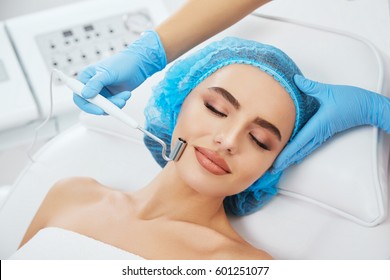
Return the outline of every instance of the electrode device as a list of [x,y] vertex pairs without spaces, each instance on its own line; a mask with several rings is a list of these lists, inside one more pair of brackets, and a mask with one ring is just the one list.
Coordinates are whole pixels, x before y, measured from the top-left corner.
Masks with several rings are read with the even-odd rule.
[[[105,111],[104,112],[131,127],[139,130],[152,139],[159,143],[162,147],[162,157],[167,161],[177,161],[182,154],[187,144],[185,140],[178,138],[169,156],[166,155],[167,147],[166,143],[156,136],[146,130],[141,126],[132,118],[111,102],[103,96],[98,94],[94,97],[87,100],[96,105]],[[54,69],[53,71],[56,76],[70,89],[75,93],[82,97],[81,93],[85,85],[79,81],[66,75],[58,69]]]

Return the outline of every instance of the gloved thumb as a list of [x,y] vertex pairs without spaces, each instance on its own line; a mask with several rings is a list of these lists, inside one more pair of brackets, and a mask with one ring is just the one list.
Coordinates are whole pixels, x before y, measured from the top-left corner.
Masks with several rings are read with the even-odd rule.
[[300,90],[306,94],[314,97],[319,98],[321,93],[325,91],[324,85],[320,83],[307,79],[300,75],[295,75],[294,77],[294,81],[296,85]]

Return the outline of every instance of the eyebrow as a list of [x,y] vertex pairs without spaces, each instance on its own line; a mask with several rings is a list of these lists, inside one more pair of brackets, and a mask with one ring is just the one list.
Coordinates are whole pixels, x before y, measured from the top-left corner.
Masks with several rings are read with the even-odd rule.
[[225,89],[220,87],[209,87],[208,89],[212,90],[217,93],[219,94],[227,100],[234,108],[238,110],[240,108],[240,104],[236,98],[229,92]]
[[[220,87],[210,87],[207,89],[209,89],[217,93],[227,100],[236,110],[240,109],[240,104],[236,98],[229,92],[225,89]],[[254,123],[268,130],[272,133],[277,137],[280,142],[281,140],[281,134],[278,128],[274,125],[266,120],[263,119],[259,117],[257,117],[254,121]]]
[[257,117],[254,121],[254,123],[268,130],[272,133],[277,137],[280,142],[281,140],[281,134],[278,128],[271,123],[261,118]]

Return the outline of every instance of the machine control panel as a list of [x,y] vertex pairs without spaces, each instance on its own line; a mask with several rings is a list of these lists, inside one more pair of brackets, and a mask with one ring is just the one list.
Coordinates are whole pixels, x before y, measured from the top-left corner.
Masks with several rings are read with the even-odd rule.
[[95,21],[88,22],[36,36],[36,42],[48,69],[56,68],[71,76],[77,76],[78,72],[86,66],[112,54],[124,49],[132,42],[138,38],[143,31],[152,28],[154,24],[148,10],[143,9],[129,13],[117,15]]

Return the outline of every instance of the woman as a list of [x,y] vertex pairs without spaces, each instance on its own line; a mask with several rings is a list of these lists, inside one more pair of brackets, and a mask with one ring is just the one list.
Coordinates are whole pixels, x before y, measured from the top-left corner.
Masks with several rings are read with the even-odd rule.
[[27,231],[21,246],[44,227],[58,227],[77,232],[120,248],[148,259],[271,259],[270,254],[254,247],[240,237],[230,224],[227,214],[244,215],[257,210],[277,192],[276,185],[282,173],[272,174],[267,172],[282,149],[298,132],[319,107],[315,99],[302,93],[294,84],[293,76],[301,73],[292,60],[279,49],[252,41],[235,38],[228,38],[213,43],[185,59],[174,64],[157,87],[146,109],[147,129],[168,141],[183,137],[188,144],[179,161],[161,162],[157,155],[161,154],[147,138],[146,144],[164,168],[147,186],[133,193],[114,190],[89,178],[74,178],[61,181],[50,190]]

